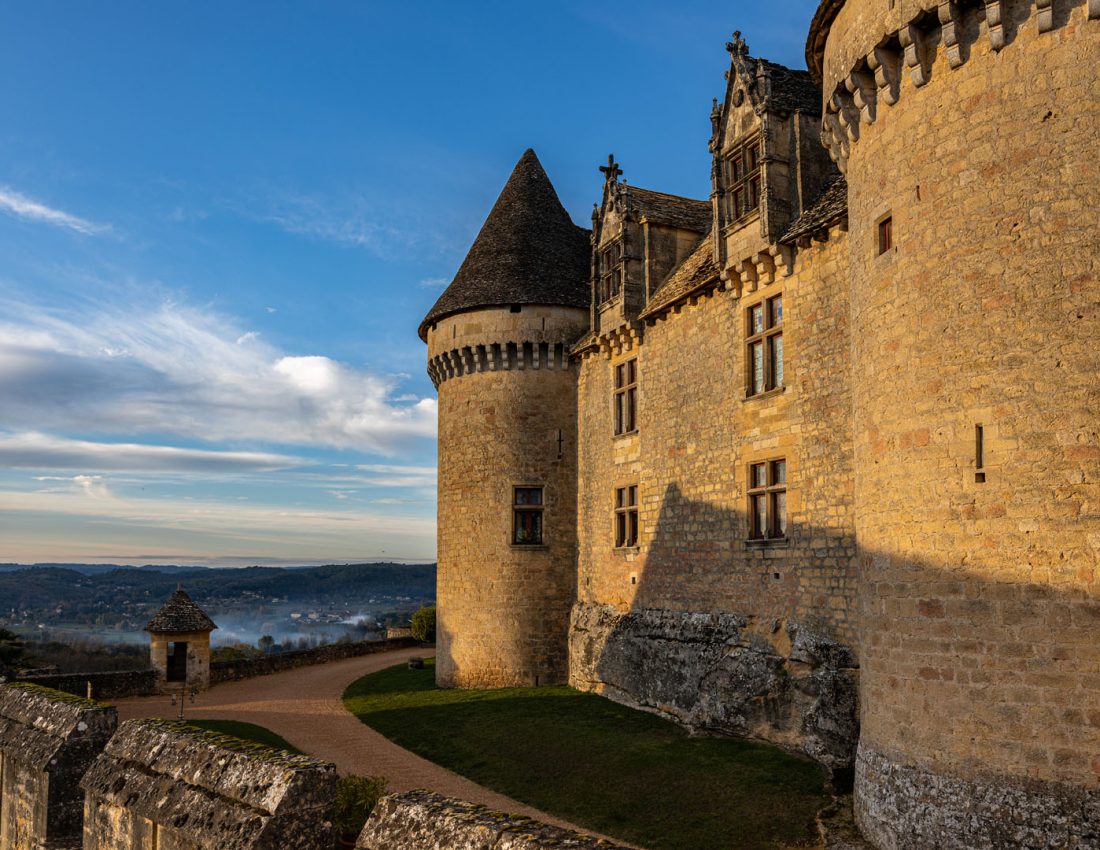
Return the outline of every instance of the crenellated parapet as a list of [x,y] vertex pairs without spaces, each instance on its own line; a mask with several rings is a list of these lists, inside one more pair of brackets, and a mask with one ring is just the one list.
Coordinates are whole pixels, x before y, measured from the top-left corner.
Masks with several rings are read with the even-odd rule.
[[[859,141],[862,126],[874,125],[883,111],[899,104],[906,72],[916,89],[930,84],[941,52],[948,70],[958,69],[970,60],[972,46],[984,38],[994,53],[1012,45],[1024,27],[1034,27],[1040,35],[1068,25],[1070,16],[1051,0],[899,0],[880,23],[868,23],[852,11],[853,24],[867,25],[872,34],[882,28],[880,36],[862,34],[863,41],[871,45],[867,52],[848,44],[831,56],[825,56],[824,39],[828,28],[842,10],[843,2],[824,2],[812,29],[807,59],[823,81],[822,142],[837,165],[846,174],[851,145]],[[1100,0],[1087,0],[1087,21],[1100,20]],[[1085,5],[1086,0],[1074,0],[1073,6]]]

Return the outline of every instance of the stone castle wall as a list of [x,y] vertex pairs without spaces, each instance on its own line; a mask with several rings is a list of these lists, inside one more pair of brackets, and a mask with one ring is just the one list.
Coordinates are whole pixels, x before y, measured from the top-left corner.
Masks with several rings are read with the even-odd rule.
[[[1096,424],[1100,400],[1100,289],[1097,260],[1100,112],[1100,25],[1083,2],[895,3],[847,0],[833,24],[825,49],[826,138],[849,178],[855,432],[856,528],[861,570],[863,727],[857,776],[856,812],[864,832],[881,848],[1095,847],[1100,845],[1100,439]],[[879,255],[876,224],[891,215],[895,249]],[[977,467],[978,425],[984,442],[984,464]]]
[[54,673],[20,677],[19,682],[37,685],[77,696],[88,697],[90,688],[90,698],[107,700],[138,696],[152,695],[157,692],[158,682],[158,674],[154,669],[146,670],[112,671],[81,673]]
[[[615,348],[585,356],[579,378],[580,437],[578,598],[571,631],[571,683],[634,704],[659,710],[693,727],[749,734],[810,752],[834,768],[852,767],[858,725],[855,714],[857,606],[852,505],[848,311],[846,281],[847,235],[835,227],[829,240],[799,251],[790,276],[775,269],[677,308]],[[784,300],[785,387],[762,397],[746,398],[747,308],[779,294]],[[788,538],[767,544],[747,540],[748,469],[750,463],[779,458],[787,461]],[[638,432],[614,437],[611,400],[614,366],[634,356],[638,363]],[[613,490],[631,485],[639,486],[641,536],[638,547],[615,549]],[[832,644],[830,652],[792,656],[792,636],[801,632]],[[818,714],[835,697],[835,707]]]
[[[448,370],[436,374],[439,390],[439,469],[437,587],[437,679],[441,685],[478,687],[559,683],[567,678],[566,633],[571,602],[575,595],[576,485],[576,369],[564,352],[584,331],[588,315],[579,309],[523,305],[517,313],[505,306],[461,314],[436,322],[428,333],[429,362],[447,362]],[[545,498],[542,545],[512,545],[513,487],[542,486]]]

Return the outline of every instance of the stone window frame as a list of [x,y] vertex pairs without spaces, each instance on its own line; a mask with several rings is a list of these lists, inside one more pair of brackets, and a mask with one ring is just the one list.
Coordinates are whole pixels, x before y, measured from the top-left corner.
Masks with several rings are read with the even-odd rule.
[[[745,306],[745,376],[746,398],[753,398],[784,390],[785,386],[783,293],[779,291]],[[758,331],[755,319],[758,309],[761,320]],[[758,350],[760,358],[760,371],[758,376],[756,356]]]
[[[723,162],[725,189],[723,197],[724,210],[728,224],[737,224],[747,219],[760,210],[762,200],[763,156],[762,134],[757,132],[734,144],[724,155]],[[743,195],[747,190],[748,196]]]
[[623,238],[619,237],[612,240],[599,249],[597,256],[597,269],[598,273],[597,288],[597,300],[601,306],[611,302],[620,295],[623,289],[625,250]]
[[638,359],[635,355],[612,366],[613,395],[612,400],[613,435],[617,437],[638,433],[637,408],[638,384]]
[[[545,545],[545,488],[541,485],[526,484],[513,486],[512,511],[510,538],[512,546],[521,547],[536,547]],[[528,533],[528,529],[521,530],[519,520],[523,517],[525,526],[528,521],[533,521],[537,529],[537,535],[532,534],[529,540],[520,537]],[[521,501],[520,492],[538,492],[537,502]]]
[[639,488],[637,482],[614,488],[614,517],[613,524],[614,548],[618,550],[628,550],[638,548],[640,539]]
[[785,456],[753,461],[747,464],[747,511],[747,542],[759,544],[784,541],[788,540],[787,481],[787,461]]

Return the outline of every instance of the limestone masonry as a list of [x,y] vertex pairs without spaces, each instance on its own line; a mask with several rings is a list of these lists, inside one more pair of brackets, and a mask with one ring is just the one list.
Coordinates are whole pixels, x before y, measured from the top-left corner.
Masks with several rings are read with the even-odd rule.
[[439,397],[438,680],[443,685],[484,687],[565,682],[667,716],[695,730],[752,736],[804,752],[825,764],[838,786],[854,780],[856,820],[879,850],[1100,849],[1100,0],[823,0],[808,33],[808,74],[753,57],[739,33],[730,42],[726,91],[711,111],[711,195],[699,201],[633,186],[609,157],[590,232],[573,226],[532,150],[524,153],[461,268],[420,327]]

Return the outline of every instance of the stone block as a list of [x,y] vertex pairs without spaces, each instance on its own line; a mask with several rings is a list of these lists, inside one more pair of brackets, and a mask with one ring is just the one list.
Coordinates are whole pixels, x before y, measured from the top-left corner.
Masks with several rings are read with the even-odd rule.
[[537,850],[544,847],[559,850],[626,850],[621,846],[608,841],[546,824],[527,817],[496,812],[484,806],[420,790],[385,797],[379,802],[356,842],[356,850]]
[[85,808],[84,850],[116,850],[148,846],[194,850],[311,850],[331,846],[336,774],[334,765],[201,730],[181,723],[156,720],[135,720],[124,723],[80,783],[86,793]]

